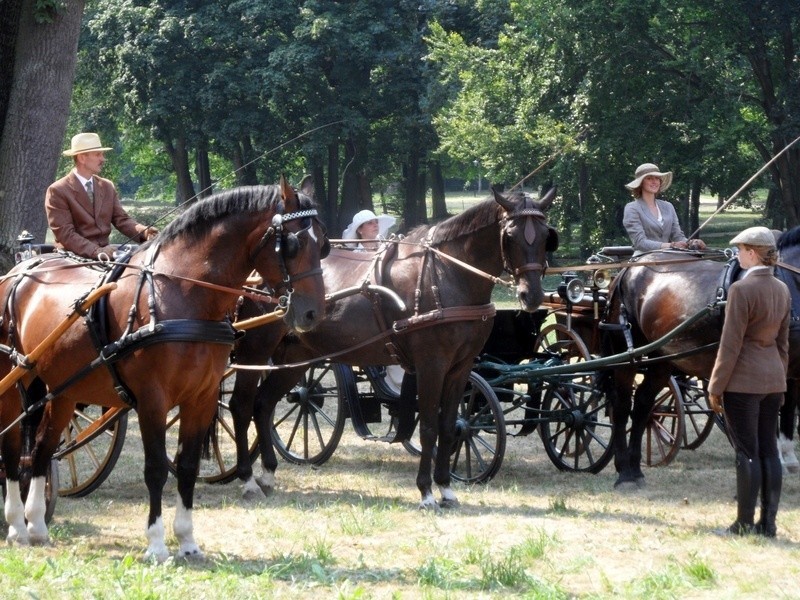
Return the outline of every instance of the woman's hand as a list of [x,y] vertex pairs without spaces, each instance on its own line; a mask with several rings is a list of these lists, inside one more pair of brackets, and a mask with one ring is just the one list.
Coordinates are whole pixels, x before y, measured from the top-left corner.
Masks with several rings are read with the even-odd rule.
[[687,247],[691,250],[696,250],[701,251],[706,249],[706,244],[700,239],[693,239],[688,242]]
[[724,412],[723,401],[722,396],[715,394],[709,394],[708,399],[710,408],[717,414],[723,414]]

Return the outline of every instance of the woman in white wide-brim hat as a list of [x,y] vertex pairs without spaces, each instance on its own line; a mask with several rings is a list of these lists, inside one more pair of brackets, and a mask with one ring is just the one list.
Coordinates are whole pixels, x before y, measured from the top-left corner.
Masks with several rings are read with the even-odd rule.
[[352,221],[343,232],[343,239],[364,240],[371,240],[359,242],[355,249],[360,250],[377,250],[380,242],[378,240],[387,237],[388,229],[396,222],[395,218],[389,215],[382,215],[378,216],[370,210],[365,209],[355,214]]
[[636,255],[649,251],[674,248],[681,249],[688,248],[702,250],[706,245],[699,239],[689,241],[681,229],[675,209],[669,202],[657,198],[658,194],[669,188],[672,182],[672,172],[661,172],[657,165],[650,163],[645,163],[636,168],[635,178],[625,186],[634,195],[634,200],[625,206],[623,220],[623,224],[631,240]]

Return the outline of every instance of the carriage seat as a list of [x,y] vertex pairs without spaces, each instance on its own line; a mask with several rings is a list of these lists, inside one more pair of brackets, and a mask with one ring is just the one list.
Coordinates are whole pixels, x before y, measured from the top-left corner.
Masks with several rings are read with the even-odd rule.
[[622,259],[629,259],[633,255],[634,251],[633,246],[606,246],[601,249],[600,253],[606,256],[616,258],[618,261]]

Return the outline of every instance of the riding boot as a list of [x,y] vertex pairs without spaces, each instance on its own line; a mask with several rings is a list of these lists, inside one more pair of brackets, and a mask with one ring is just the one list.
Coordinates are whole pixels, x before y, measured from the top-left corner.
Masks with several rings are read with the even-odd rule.
[[754,526],[755,532],[766,537],[776,537],[776,519],[782,488],[782,471],[779,457],[768,457],[761,460],[762,473],[761,504],[760,521]]
[[761,486],[761,463],[750,459],[742,452],[737,452],[736,466],[737,482],[737,520],[727,529],[728,533],[736,535],[745,535],[753,532],[755,508]]

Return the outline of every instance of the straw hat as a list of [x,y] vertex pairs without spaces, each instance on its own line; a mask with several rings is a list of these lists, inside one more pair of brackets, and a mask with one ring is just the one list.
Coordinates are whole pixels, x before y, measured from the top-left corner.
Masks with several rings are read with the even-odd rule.
[[650,163],[645,163],[636,168],[635,174],[635,179],[624,186],[630,190],[635,190],[641,186],[644,178],[648,176],[655,176],[661,179],[661,186],[660,191],[662,192],[668,189],[671,184],[673,175],[672,172],[660,172],[657,165]]
[[757,226],[746,229],[730,240],[730,245],[737,245],[744,244],[752,246],[756,246],[775,247],[775,237],[772,231],[765,227],[761,226]]
[[343,239],[358,239],[357,229],[363,224],[368,221],[377,220],[379,227],[379,237],[386,237],[388,230],[396,221],[395,217],[388,215],[383,215],[377,216],[371,211],[366,209],[359,212],[354,216],[352,221],[343,232]]
[[71,144],[71,148],[63,152],[63,156],[76,156],[74,155],[90,152],[99,152],[112,150],[114,148],[106,147],[102,147],[100,140],[99,135],[95,133],[80,133],[72,137]]

